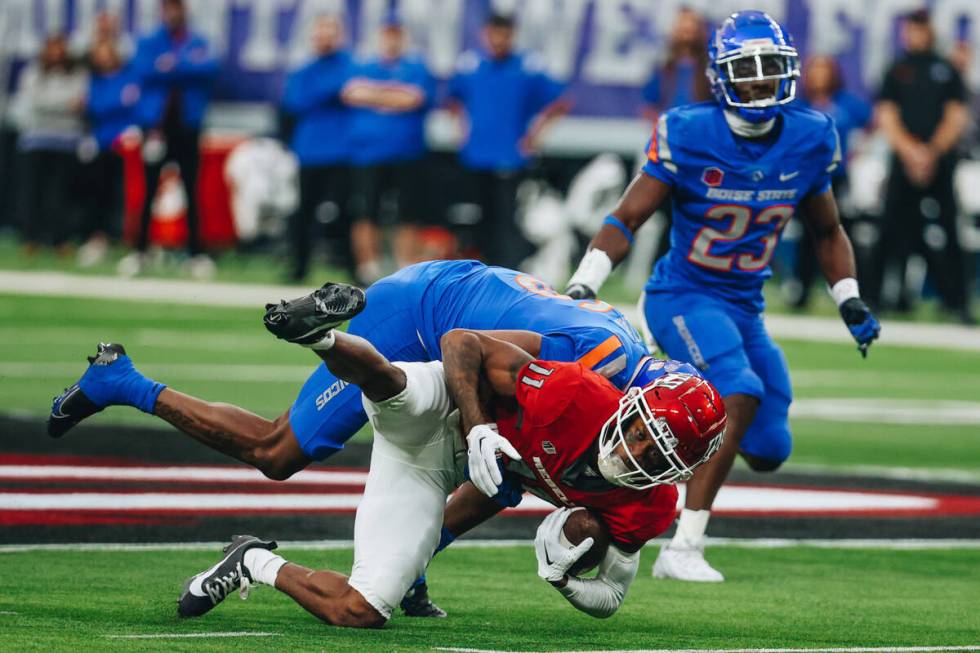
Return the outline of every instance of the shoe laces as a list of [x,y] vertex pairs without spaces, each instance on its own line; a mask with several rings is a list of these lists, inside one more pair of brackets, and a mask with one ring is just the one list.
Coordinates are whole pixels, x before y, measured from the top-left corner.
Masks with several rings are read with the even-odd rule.
[[215,605],[225,599],[232,590],[238,588],[241,599],[244,600],[249,596],[251,589],[251,583],[247,575],[243,572],[241,563],[238,563],[235,569],[224,576],[219,576],[206,583],[203,588],[207,593],[213,604]]

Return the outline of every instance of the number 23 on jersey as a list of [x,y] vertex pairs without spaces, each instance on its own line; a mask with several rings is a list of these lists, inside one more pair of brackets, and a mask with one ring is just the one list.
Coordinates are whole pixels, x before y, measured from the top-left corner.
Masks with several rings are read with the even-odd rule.
[[[752,209],[744,205],[714,205],[704,214],[708,220],[723,220],[731,217],[731,222],[727,229],[721,229],[710,226],[703,227],[695,238],[687,258],[692,262],[702,267],[717,271],[729,272],[735,269],[747,272],[754,272],[764,269],[770,262],[782,230],[794,214],[794,205],[773,205],[762,210],[753,218]],[[758,254],[749,251],[739,251],[729,254],[712,253],[712,246],[718,243],[733,243],[743,239],[753,223],[761,225],[772,224],[771,229],[757,239],[749,239],[736,245],[737,250],[747,249],[747,246],[761,240],[764,249]]]

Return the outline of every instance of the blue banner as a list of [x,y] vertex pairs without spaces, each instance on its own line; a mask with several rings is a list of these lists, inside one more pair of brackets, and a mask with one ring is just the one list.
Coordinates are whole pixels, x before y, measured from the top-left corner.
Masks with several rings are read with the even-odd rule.
[[[540,53],[549,71],[566,82],[578,115],[614,117],[636,116],[640,105],[640,89],[664,56],[674,14],[683,6],[701,10],[712,24],[745,5],[744,0],[396,0],[396,4],[416,47],[424,53],[438,77],[451,76],[457,56],[466,49],[479,47],[481,23],[490,8],[516,12],[519,24],[519,47]],[[361,54],[371,53],[379,27],[393,0],[189,0],[194,29],[207,35],[225,66],[215,94],[218,100],[278,102],[284,73],[307,56],[310,27],[318,14],[343,11],[348,25],[352,47]],[[780,19],[794,36],[803,54],[831,54],[839,59],[848,88],[872,96],[897,47],[897,18],[923,4],[932,7],[940,51],[949,52],[960,43],[969,46],[967,79],[972,89],[980,89],[980,3],[976,0],[936,0],[927,3],[916,0],[756,0],[750,4]],[[0,53],[9,60],[22,61],[36,54],[46,32],[67,31],[76,52],[85,51],[96,14],[104,9],[118,14],[129,48],[138,35],[155,27],[159,14],[159,0],[1,0],[0,5]]]

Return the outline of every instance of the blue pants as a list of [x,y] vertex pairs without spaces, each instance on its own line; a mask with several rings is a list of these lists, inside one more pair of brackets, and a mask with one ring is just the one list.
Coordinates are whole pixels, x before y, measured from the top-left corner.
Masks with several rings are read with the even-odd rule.
[[791,452],[791,435],[788,422],[788,412],[792,397],[789,373],[784,354],[766,331],[760,314],[748,312],[723,300],[697,293],[647,292],[644,301],[644,317],[652,335],[669,358],[688,362],[698,367],[723,397],[735,394],[746,394],[759,398],[760,404],[753,421],[741,442],[740,449],[743,453],[778,464],[786,460]]
[[[343,444],[368,422],[362,405],[360,388],[346,383],[334,376],[322,362],[304,384],[290,410],[289,422],[304,453],[312,459],[323,459],[343,448]],[[367,289],[367,303],[364,311],[351,321],[347,332],[368,339],[380,353],[390,360],[410,362],[424,362],[430,359],[414,326],[417,321],[416,310],[422,298],[412,296],[413,286],[402,279],[404,272],[382,280]]]

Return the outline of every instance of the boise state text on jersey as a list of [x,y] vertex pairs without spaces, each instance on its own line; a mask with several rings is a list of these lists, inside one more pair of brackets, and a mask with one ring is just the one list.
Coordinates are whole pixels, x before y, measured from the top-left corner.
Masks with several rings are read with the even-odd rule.
[[782,231],[804,198],[830,189],[831,175],[840,163],[840,142],[832,120],[825,115],[796,105],[782,106],[774,134],[757,142],[736,137],[726,122],[723,109],[713,101],[676,108],[661,115],[649,147],[643,172],[671,186],[673,221],[669,253],[658,262],[646,289],[652,291],[694,290],[710,293],[759,313],[764,307],[761,288],[771,273],[769,265]]

